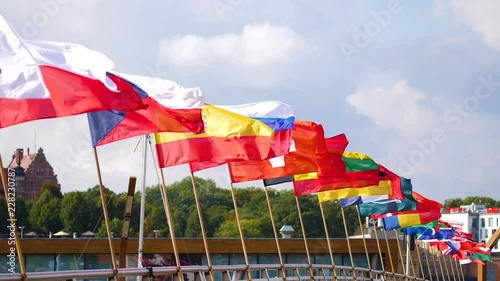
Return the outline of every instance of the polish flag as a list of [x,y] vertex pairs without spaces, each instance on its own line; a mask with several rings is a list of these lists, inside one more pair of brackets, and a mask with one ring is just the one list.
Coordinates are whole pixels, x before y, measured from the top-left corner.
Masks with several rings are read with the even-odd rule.
[[132,86],[121,78],[107,73],[114,68],[113,62],[103,54],[80,45],[68,43],[24,40],[19,37],[4,18],[0,14],[0,128],[34,120],[67,116],[103,110],[113,110],[132,111],[146,108],[140,96]]

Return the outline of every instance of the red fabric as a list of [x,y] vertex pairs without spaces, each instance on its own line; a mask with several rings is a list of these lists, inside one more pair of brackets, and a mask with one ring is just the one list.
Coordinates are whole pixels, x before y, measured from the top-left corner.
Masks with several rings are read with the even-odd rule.
[[50,94],[50,98],[23,99],[7,98],[0,98],[0,128],[6,127],[29,121],[74,115],[96,111],[110,110],[131,111],[145,108],[140,95],[127,83],[121,83],[120,78],[109,76],[117,84],[118,88],[117,92],[110,90],[101,81],[82,76],[56,67],[43,65],[39,67],[46,87]]

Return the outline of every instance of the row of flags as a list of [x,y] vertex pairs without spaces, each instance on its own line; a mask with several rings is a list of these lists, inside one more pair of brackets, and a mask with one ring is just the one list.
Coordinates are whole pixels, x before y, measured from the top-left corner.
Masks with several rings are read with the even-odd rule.
[[345,134],[327,137],[321,124],[306,120],[297,120],[290,105],[276,101],[264,101],[247,104],[228,106],[213,105],[206,102],[204,94],[199,88],[186,88],[166,79],[133,75],[113,71],[114,65],[105,55],[77,44],[23,40],[5,19],[0,16],[0,128],[34,120],[60,117],[86,113],[92,141],[94,147],[145,134],[154,134],[159,168],[188,164],[192,173],[216,166],[227,165],[232,183],[261,180],[268,186],[286,182],[292,182],[296,197],[316,193],[320,202],[339,200],[343,208],[356,206],[360,215],[382,220],[385,230],[402,229],[420,237],[431,231],[434,246],[457,259],[482,260],[479,256],[489,254],[482,245],[457,235],[456,229],[451,227],[455,236],[450,237],[440,225],[428,226],[441,218],[441,204],[425,197],[414,191],[410,180],[396,174],[364,153],[346,151],[349,143]]

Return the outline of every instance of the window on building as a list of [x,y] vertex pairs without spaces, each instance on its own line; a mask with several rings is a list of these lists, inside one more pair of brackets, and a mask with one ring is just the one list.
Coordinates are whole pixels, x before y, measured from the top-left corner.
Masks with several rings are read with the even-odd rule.
[[477,228],[477,218],[472,218],[472,228]]
[[481,218],[481,227],[483,227],[484,229],[485,225],[485,219],[483,218]]
[[35,187],[35,181],[30,180],[29,182],[28,180],[28,187]]
[[493,218],[489,218],[488,221],[488,227],[493,227]]
[[497,229],[491,229],[491,236],[493,236],[493,235],[496,230]]
[[43,177],[44,175],[44,171],[42,170],[37,170],[36,175],[38,177]]

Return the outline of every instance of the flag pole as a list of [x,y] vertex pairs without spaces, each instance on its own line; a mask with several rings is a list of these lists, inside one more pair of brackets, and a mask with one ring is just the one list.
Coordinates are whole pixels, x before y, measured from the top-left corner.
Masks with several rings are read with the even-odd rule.
[[[423,278],[425,279],[424,269],[423,268],[422,259],[420,251],[420,249],[424,249],[424,253],[425,253],[425,249],[422,247],[422,243],[424,242],[419,241],[419,248],[417,250],[418,259],[420,264],[421,271],[422,277]],[[430,268],[427,256],[426,254],[426,260],[427,266],[430,273]],[[432,278],[429,273],[429,277],[431,280],[432,281]]]
[[103,212],[104,216],[106,229],[107,233],[109,246],[114,274],[116,277],[117,271],[116,258],[114,248],[111,231],[109,218],[106,201],[104,187],[102,181],[102,179],[97,151],[97,150],[95,147],[93,148],[98,177],[101,202],[103,208]]
[[[323,203],[318,200],[319,202],[320,209],[321,213],[326,236],[328,248],[329,248],[329,252],[332,264],[332,270],[334,277],[335,280],[339,280],[338,279],[336,272],[334,258],[332,247],[330,239],[327,225],[324,211],[323,204]],[[318,194],[318,198],[319,200],[319,196]]]
[[272,208],[268,192],[268,188],[264,183],[264,189],[270,217],[272,225],[276,243],[278,255],[279,257],[281,270],[284,280],[287,281],[286,272],[284,268],[284,263],[279,243],[278,235],[277,230],[274,219],[273,214]]
[[437,250],[436,248],[435,258],[436,258],[439,265],[440,273],[441,271],[442,280],[446,280],[445,278],[443,266],[439,255]]
[[448,259],[450,262],[449,261],[451,273],[453,277],[454,280],[456,280],[456,277],[454,268],[453,264],[453,260],[452,258],[448,256]]
[[[389,253],[391,252],[388,237],[387,232],[384,228],[385,241],[386,239],[386,244],[388,251],[389,259],[392,271],[392,274],[393,280],[396,273],[394,266],[393,259],[392,260],[392,255]],[[377,222],[378,224],[378,219]]]
[[365,237],[365,233],[362,221],[361,222],[361,217],[359,213],[359,210],[358,205],[355,205],[358,219],[359,224],[362,237],[362,240],[364,245],[367,262],[367,264],[369,272],[370,279],[374,280],[373,279],[373,275],[372,271],[371,262],[368,251],[368,249]]
[[196,181],[194,174],[190,165],[190,174],[193,188],[194,196],[198,214],[200,226],[206,254],[207,260],[207,264],[209,268],[209,273],[212,281],[215,280],[212,264],[211,258],[209,250],[207,238],[203,219],[199,199]]
[[233,203],[235,210],[235,215],[240,236],[245,262],[248,279],[250,281],[252,280],[251,270],[250,268],[248,256],[245,243],[243,230],[242,229],[237,206],[235,193],[234,186],[232,180],[232,176],[229,164],[225,164],[230,184],[230,187]]
[[410,239],[409,235],[405,235],[406,242],[407,246],[407,257],[406,255],[407,261],[407,267],[408,265],[408,259],[410,263],[412,269],[413,277],[416,278],[416,272],[414,264],[413,259],[411,256],[410,243]]
[[[138,257],[138,268],[141,268],[143,266],[142,262],[143,258],[144,242],[144,231],[145,209],[145,201],[146,179],[147,155],[147,144],[148,136],[147,134],[143,136],[142,166],[141,189],[140,212],[139,224]],[[137,281],[143,280],[141,277],[137,277]]]
[[426,243],[427,247],[427,249],[432,257],[432,259],[434,267],[434,271],[436,275],[435,276],[438,281],[439,279],[439,275],[438,266],[436,262],[435,253],[434,255],[433,250],[430,244]]
[[448,266],[446,261],[446,257],[440,252],[442,257],[443,262],[446,273],[447,277],[448,275],[448,280],[451,281],[450,275],[449,273]]
[[177,269],[180,281],[184,281],[184,278],[182,273],[180,260],[175,235],[174,225],[172,219],[170,205],[164,177],[163,169],[160,168],[160,172],[162,185],[162,189],[164,196],[164,203],[167,214],[167,221],[171,238],[173,247],[174,255],[176,261]]
[[462,264],[458,264],[460,265],[460,269],[462,278],[462,280],[466,280],[465,279],[464,273],[463,266]]
[[441,273],[443,280],[446,280],[444,271],[442,263],[440,256],[441,251],[440,253],[440,251],[436,251],[436,257],[439,263],[439,268],[440,266]]
[[300,206],[299,201],[297,196],[294,196],[295,198],[297,208],[302,232],[303,233],[304,247],[305,245],[306,255],[308,260],[309,270],[312,278],[314,275],[312,268],[311,257],[310,259],[310,254],[307,241],[306,233],[303,222]]
[[396,229],[394,229],[394,231],[397,242],[399,252],[402,266],[403,273],[405,277],[406,281],[408,278],[408,276],[404,261],[402,251],[400,242],[399,237],[399,235]]
[[[386,272],[385,267],[383,260],[383,256],[382,255],[380,243],[377,231],[376,224],[375,222],[373,225],[373,228],[375,235],[376,242],[378,250],[381,263],[381,264],[383,275],[384,280],[387,280]],[[389,254],[390,256],[390,253]],[[392,260],[391,261],[392,263]]]
[[[429,277],[430,281],[434,281],[432,279],[431,269],[431,266],[429,262],[429,256],[427,254],[427,250],[425,248],[425,242],[422,242],[421,240],[421,247],[424,251],[425,257],[425,261],[427,265],[427,272],[429,273]],[[420,257],[419,258],[420,260]]]
[[[21,275],[23,280],[27,277],[23,253],[22,251],[21,244],[17,229],[17,220],[15,217],[15,187],[16,183],[15,178],[15,170],[11,168],[7,168],[7,175],[6,175],[3,164],[2,159],[0,154],[0,172],[4,193],[6,204],[7,210],[8,208],[10,226],[13,226],[13,231],[11,230],[14,235],[14,241],[20,268]],[[14,185],[9,185],[10,182],[14,183]],[[10,189],[13,189],[13,192],[10,192]],[[13,193],[13,197],[9,196]],[[9,176],[9,178],[6,177]]]
[[351,273],[353,277],[353,280],[357,280],[356,275],[354,270],[355,268],[350,242],[347,226],[344,209],[341,207],[340,206],[343,221],[346,238],[347,242],[348,250],[350,258],[351,264]]

